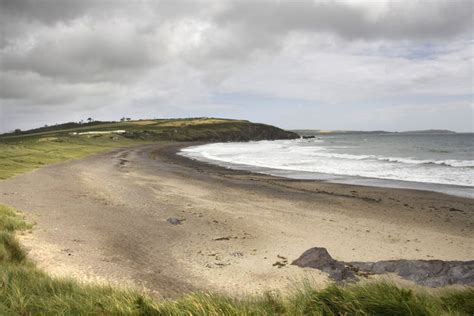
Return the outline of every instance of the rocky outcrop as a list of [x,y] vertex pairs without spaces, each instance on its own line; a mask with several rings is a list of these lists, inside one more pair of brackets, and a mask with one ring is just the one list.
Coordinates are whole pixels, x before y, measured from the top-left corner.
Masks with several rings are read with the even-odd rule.
[[348,269],[343,262],[340,262],[331,257],[326,248],[318,247],[314,247],[304,252],[299,258],[292,262],[292,264],[301,267],[308,267],[317,269],[322,271],[328,274],[331,279],[336,281],[340,281],[348,279],[354,279],[355,275],[352,270]]
[[276,140],[279,139],[296,139],[300,137],[295,133],[291,132],[269,125],[246,122],[232,122],[234,123],[229,123],[206,125],[191,126],[179,130],[172,135],[173,140],[200,141],[217,141],[221,142],[240,141]]
[[453,261],[431,260],[390,260],[374,262],[346,262],[338,261],[331,257],[325,248],[319,247],[314,247],[304,252],[299,258],[292,262],[293,265],[304,267],[316,268],[328,274],[330,278],[336,281],[353,280],[361,276],[366,276],[372,274],[394,273],[405,279],[409,280],[421,285],[435,287],[453,284],[471,285],[474,284],[474,261]]
[[454,284],[461,284],[465,285],[474,284],[474,261],[453,261],[431,260],[386,260],[388,261],[368,262],[355,262],[347,263],[350,267],[362,272],[372,274],[394,273],[405,279],[409,280],[421,285],[432,287],[436,287]]

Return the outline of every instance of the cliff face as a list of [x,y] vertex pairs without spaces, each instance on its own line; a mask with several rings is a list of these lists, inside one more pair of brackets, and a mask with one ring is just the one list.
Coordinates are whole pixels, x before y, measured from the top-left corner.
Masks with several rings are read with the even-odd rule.
[[263,140],[290,139],[295,139],[300,137],[295,133],[291,132],[269,125],[252,123],[248,122],[249,123],[233,123],[232,126],[226,125],[216,125],[211,128],[206,128],[206,126],[201,126],[187,133],[185,133],[195,140],[229,141],[240,141]]
[[241,133],[242,131],[243,139],[241,140],[266,140],[287,139],[296,139],[300,138],[299,135],[293,132],[284,130],[273,126],[261,124],[250,124],[247,126],[242,128]]
[[149,130],[126,133],[125,137],[136,138],[151,140],[197,141],[217,141],[221,142],[240,141],[288,139],[295,139],[300,138],[298,134],[269,125],[254,123],[243,121],[235,121],[235,122],[216,124],[209,124],[182,126],[178,127],[160,128],[160,130]]

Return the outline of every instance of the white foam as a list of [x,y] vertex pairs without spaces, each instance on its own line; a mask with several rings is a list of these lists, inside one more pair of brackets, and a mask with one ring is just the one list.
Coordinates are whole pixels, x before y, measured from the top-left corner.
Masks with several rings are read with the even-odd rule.
[[352,176],[407,181],[466,186],[474,187],[474,160],[424,160],[412,158],[394,157],[388,157],[373,155],[357,155],[331,152],[327,147],[322,146],[320,140],[302,140],[286,141],[267,141],[240,143],[218,143],[186,148],[181,151],[184,155],[192,158],[209,160],[219,163],[234,165],[243,165],[291,171],[298,171],[330,174],[344,176]]

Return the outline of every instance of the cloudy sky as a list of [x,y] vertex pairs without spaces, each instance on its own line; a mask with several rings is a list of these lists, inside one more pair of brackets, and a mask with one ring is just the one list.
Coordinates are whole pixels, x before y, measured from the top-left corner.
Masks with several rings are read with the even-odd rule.
[[135,118],[187,117],[204,116],[238,118],[273,124],[286,128],[385,130],[405,130],[437,128],[474,132],[473,75],[473,4],[472,0],[322,1],[307,0],[287,1],[215,1],[49,0],[0,0],[0,132],[92,117],[101,120],[116,120],[123,116]]

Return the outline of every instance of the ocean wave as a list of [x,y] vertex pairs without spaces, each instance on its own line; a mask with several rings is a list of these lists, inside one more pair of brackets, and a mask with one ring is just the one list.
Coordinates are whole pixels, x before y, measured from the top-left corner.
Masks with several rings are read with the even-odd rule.
[[407,158],[385,157],[379,157],[378,160],[399,163],[412,164],[435,165],[439,165],[449,167],[454,167],[458,168],[467,167],[469,168],[474,167],[474,160],[420,160]]
[[312,146],[299,142],[277,141],[267,142],[231,143],[224,143],[203,145],[195,147],[186,148],[182,150],[183,154],[194,159],[209,161],[229,167],[245,166],[283,170],[297,174],[301,172],[320,173],[344,176],[352,176],[396,180],[466,186],[474,187],[474,160],[457,160],[453,159],[439,160],[426,160],[409,157],[391,157],[379,155],[361,155],[332,152],[330,147],[316,145]]
[[[388,157],[372,155],[363,155],[343,154],[324,151],[324,148],[320,147],[318,151],[313,149],[311,150],[313,151],[305,150],[307,155],[308,154],[314,157],[334,158],[338,159],[357,160],[373,160],[377,161],[395,163],[410,164],[437,165],[449,167],[463,168],[464,167],[470,168],[474,168],[474,160],[456,160],[452,159],[444,160],[423,160],[411,158],[393,157]],[[303,150],[299,149],[297,150],[303,153]]]

